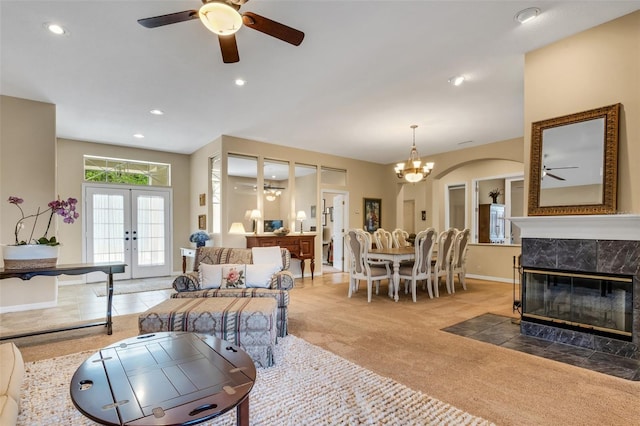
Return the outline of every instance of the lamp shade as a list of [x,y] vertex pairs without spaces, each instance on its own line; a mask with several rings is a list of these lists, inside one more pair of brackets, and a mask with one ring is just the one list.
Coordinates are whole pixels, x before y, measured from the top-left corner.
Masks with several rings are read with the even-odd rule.
[[260,210],[256,209],[252,210],[250,215],[250,219],[255,220],[259,219],[261,218],[261,214]]
[[301,211],[298,211],[296,216],[296,220],[300,220],[301,221],[306,219],[306,215],[305,211],[299,210]]
[[203,5],[199,11],[199,16],[206,28],[218,35],[224,36],[233,34],[239,30],[242,25],[242,18],[238,11],[227,4],[218,2],[210,2]]
[[229,234],[245,234],[246,232],[244,227],[242,223],[238,222],[233,222],[229,230]]

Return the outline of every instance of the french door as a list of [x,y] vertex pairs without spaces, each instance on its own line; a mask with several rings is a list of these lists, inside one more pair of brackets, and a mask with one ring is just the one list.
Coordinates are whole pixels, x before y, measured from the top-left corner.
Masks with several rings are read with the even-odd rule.
[[[87,262],[125,262],[127,266],[124,273],[115,275],[114,279],[128,279],[170,275],[172,270],[171,243],[171,189],[157,188],[159,189],[102,185],[90,186],[85,184],[84,197],[86,217],[85,242],[85,257]],[[89,275],[87,281],[98,281],[104,278],[99,276],[93,277]]]

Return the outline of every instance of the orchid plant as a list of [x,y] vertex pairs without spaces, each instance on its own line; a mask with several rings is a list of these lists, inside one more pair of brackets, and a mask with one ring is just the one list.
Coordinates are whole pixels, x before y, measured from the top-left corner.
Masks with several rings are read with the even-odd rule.
[[[53,216],[56,214],[64,218],[64,223],[73,224],[80,214],[76,211],[77,198],[70,198],[63,200],[57,199],[48,203],[48,208],[42,211],[38,208],[35,214],[26,215],[21,205],[24,201],[23,199],[15,196],[10,196],[8,202],[16,206],[20,210],[21,217],[17,222],[14,230],[15,238],[15,245],[39,244],[42,245],[55,246],[60,244],[57,240],[55,236],[48,237],[48,233],[52,222]],[[48,223],[43,236],[37,239],[33,237],[39,216],[49,213]],[[29,219],[33,219],[33,224],[28,240],[20,240],[19,235],[20,231],[25,228],[25,222]]]

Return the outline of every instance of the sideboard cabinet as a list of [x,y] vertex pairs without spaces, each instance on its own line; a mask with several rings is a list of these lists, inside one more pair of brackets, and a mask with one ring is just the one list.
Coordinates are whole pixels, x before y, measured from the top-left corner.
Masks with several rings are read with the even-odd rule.
[[315,267],[315,235],[311,234],[291,234],[286,236],[266,235],[256,235],[246,236],[247,244],[247,248],[258,247],[266,247],[279,246],[288,249],[293,257],[301,260],[301,270],[302,278],[304,278],[305,263],[306,259],[310,260],[311,277],[313,280]]

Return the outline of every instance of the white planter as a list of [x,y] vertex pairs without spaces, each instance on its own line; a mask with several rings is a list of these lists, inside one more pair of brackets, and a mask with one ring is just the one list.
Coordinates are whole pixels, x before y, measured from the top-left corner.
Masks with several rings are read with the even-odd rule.
[[24,269],[47,268],[56,266],[60,246],[34,245],[8,245],[3,247],[4,269]]

